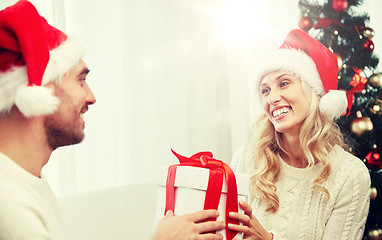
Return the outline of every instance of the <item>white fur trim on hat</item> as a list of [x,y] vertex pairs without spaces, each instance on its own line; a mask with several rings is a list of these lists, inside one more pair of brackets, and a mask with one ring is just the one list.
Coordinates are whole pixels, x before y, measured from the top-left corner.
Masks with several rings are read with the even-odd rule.
[[37,116],[42,115],[51,114],[55,112],[60,102],[59,98],[53,95],[53,90],[43,86],[23,86],[19,88],[16,94],[15,100],[15,104],[25,117]]
[[256,89],[259,89],[259,85],[261,80],[264,75],[273,71],[279,70],[283,70],[296,75],[302,79],[306,83],[320,96],[324,96],[325,92],[321,79],[315,64],[311,57],[310,57],[301,50],[291,49],[277,49],[266,58],[259,66],[255,67],[257,73],[254,79],[256,82]]
[[336,119],[340,117],[346,110],[348,105],[346,94],[346,92],[341,90],[330,90],[329,92],[322,97],[319,103],[319,109],[321,113],[322,113],[330,119]]
[[[43,86],[28,86],[28,77],[26,69],[26,66],[21,66],[17,67],[13,67],[5,73],[0,73],[0,114],[7,113],[9,112],[15,103],[24,116],[29,117],[50,114],[54,112],[57,108],[59,103],[59,99],[53,95],[53,92]],[[82,47],[74,38],[70,37],[57,47],[50,52],[50,58],[43,76],[43,80],[42,85],[52,82],[60,83],[63,75],[76,66],[85,53],[84,49]]]
[[56,48],[50,51],[50,58],[43,76],[42,86],[50,82],[56,82],[61,80],[62,76],[66,73],[71,69],[76,66],[85,53],[85,51],[81,44],[73,37],[68,37],[68,39],[61,44]]
[[15,97],[16,93],[21,86],[27,86],[28,83],[26,66],[21,67],[14,67],[5,73],[0,73],[0,115],[5,113],[9,113],[11,109],[15,102]]

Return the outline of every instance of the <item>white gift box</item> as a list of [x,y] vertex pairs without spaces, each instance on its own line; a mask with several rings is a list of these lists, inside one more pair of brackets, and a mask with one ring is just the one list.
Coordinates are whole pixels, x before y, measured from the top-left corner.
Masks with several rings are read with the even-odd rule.
[[[209,178],[209,169],[205,168],[185,166],[177,166],[177,168],[174,186],[175,186],[175,206],[174,211],[175,215],[179,215],[191,213],[203,210]],[[166,183],[168,170],[168,166],[161,166],[158,175],[158,194],[156,211],[155,224],[164,217],[165,206],[166,202]],[[235,174],[237,185],[238,201],[242,200],[245,201],[249,191],[249,176],[244,174]],[[225,221],[225,217],[227,190],[227,184],[225,179],[223,177],[223,185],[218,210],[220,214],[216,221]],[[225,230],[217,232],[223,235],[224,239],[226,239]],[[235,238],[242,239],[242,234],[238,233]],[[239,212],[243,212],[242,211],[238,205]]]

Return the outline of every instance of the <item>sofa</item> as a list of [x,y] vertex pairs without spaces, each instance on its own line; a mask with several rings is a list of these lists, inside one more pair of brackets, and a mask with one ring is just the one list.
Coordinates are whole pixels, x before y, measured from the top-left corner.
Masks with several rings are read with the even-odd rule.
[[64,239],[77,240],[129,240],[133,239],[142,240],[149,240],[154,227],[154,220],[156,207],[157,189],[156,184],[146,183],[119,187],[80,194],[70,197],[59,198],[59,202],[61,210],[61,221]]

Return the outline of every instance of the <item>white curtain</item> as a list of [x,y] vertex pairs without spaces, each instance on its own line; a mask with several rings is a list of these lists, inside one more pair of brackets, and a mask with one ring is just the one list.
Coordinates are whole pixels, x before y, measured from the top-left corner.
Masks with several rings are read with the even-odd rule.
[[[229,163],[233,152],[247,140],[250,121],[248,98],[248,83],[252,69],[257,65],[255,58],[278,46],[288,31],[296,27],[300,16],[297,0],[134,0],[31,0],[51,24],[78,38],[87,50],[85,61],[91,70],[87,80],[97,99],[97,103],[85,114],[86,137],[83,143],[58,149],[54,152],[50,161],[43,170],[57,195],[64,196],[122,185],[155,181],[156,171],[159,165],[177,163],[170,151],[171,147],[180,154],[188,156],[200,151],[212,151],[217,158]],[[365,10],[371,14],[371,26],[375,31],[375,52],[380,52],[382,29],[377,11],[381,5],[378,0],[365,1]],[[1,9],[16,0],[1,0]]]

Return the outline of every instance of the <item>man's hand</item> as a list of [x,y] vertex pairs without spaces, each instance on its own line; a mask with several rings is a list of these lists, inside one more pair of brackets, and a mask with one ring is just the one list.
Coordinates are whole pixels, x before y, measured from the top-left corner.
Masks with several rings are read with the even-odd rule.
[[223,236],[219,234],[211,233],[217,230],[222,230],[225,226],[224,222],[218,221],[212,221],[202,222],[208,219],[216,218],[219,214],[219,212],[215,210],[205,210],[194,213],[179,216],[175,216],[172,211],[168,211],[165,217],[159,221],[154,232],[152,240],[222,240]]

